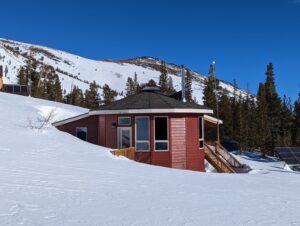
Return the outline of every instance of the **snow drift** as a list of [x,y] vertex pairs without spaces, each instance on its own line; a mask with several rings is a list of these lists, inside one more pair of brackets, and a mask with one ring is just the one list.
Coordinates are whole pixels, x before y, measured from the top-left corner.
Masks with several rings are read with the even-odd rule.
[[296,173],[284,170],[281,162],[272,161],[266,163],[254,158],[244,157],[240,159],[254,168],[251,174],[236,175],[208,173],[203,173],[159,167],[138,163],[122,158],[118,158],[111,155],[108,149],[87,143],[49,126],[42,130],[31,129],[28,125],[28,119],[34,120],[49,113],[54,107],[56,113],[55,120],[86,112],[86,109],[71,106],[37,99],[0,93],[0,225],[7,225],[141,225],[300,225],[299,199],[300,175]]

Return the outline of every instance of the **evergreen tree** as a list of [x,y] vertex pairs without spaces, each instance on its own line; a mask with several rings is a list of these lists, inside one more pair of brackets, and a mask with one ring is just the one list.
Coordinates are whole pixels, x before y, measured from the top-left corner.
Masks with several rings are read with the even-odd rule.
[[152,79],[150,79],[146,85],[146,86],[153,87],[157,87],[157,83]]
[[28,85],[29,81],[28,74],[28,70],[27,66],[21,66],[17,75],[17,83],[20,85]]
[[239,132],[238,134],[240,127],[239,122],[240,121],[236,120],[239,116],[239,112],[240,108],[238,98],[238,91],[237,93],[238,87],[237,82],[234,78],[233,85],[234,89],[232,98],[231,99],[232,121],[232,139],[236,141],[239,141]]
[[214,62],[210,65],[209,74],[208,78],[205,81],[204,86],[205,84],[205,87],[203,91],[203,101],[204,105],[210,108],[214,111],[214,115],[217,116],[218,116],[217,108],[218,101],[217,103],[218,97],[217,99],[218,92],[220,88],[219,86],[219,82],[216,78],[214,66]]
[[293,130],[292,128],[293,134],[293,145],[296,146],[300,146],[300,95],[299,93],[299,97],[297,101],[295,101],[294,106],[294,115]]
[[268,109],[268,115],[270,122],[269,127],[270,125],[271,135],[271,143],[269,148],[270,150],[270,154],[274,156],[274,150],[277,145],[280,145],[280,119],[281,105],[281,101],[277,93],[275,83],[274,72],[274,68],[272,63],[271,63],[267,65],[266,80],[265,85],[266,97]]
[[134,94],[136,94],[140,92],[141,90],[138,80],[138,76],[136,72],[135,71],[134,78],[134,82],[133,80],[134,84],[134,88],[135,92]]
[[220,119],[223,120],[223,124],[220,127],[220,137],[223,139],[228,139],[226,140],[232,139],[232,111],[229,96],[227,89],[226,91],[225,89],[220,98],[219,106],[220,110],[219,115]]
[[134,81],[131,77],[128,77],[126,85],[126,96],[128,96],[136,94],[136,89]]
[[160,74],[161,72],[159,79],[159,85],[161,92],[166,93],[167,95],[168,91],[168,78],[166,65],[164,61],[161,62]]
[[93,109],[97,109],[99,107],[99,103],[100,99],[98,92],[98,86],[96,82],[94,81],[91,83],[90,84],[89,89],[85,91],[85,104],[84,104],[86,108]]
[[40,74],[40,79],[39,88],[46,91],[46,93],[45,97],[49,100],[60,102],[62,102],[62,93],[61,84],[58,76],[55,71],[55,70],[52,66],[48,65],[44,65],[43,68],[42,72]]
[[177,91],[174,89],[173,80],[171,76],[169,76],[168,79],[168,88],[167,95],[169,95],[169,96],[175,93]]
[[118,94],[117,91],[113,90],[108,86],[110,85],[105,84],[103,87],[103,91],[102,95],[104,104],[108,104],[114,101]]
[[62,102],[63,100],[63,96],[61,84],[59,77],[57,74],[55,74],[54,79],[54,84],[53,88],[55,93],[54,98],[53,100],[58,102]]
[[248,117],[250,117],[246,120],[248,120],[249,130],[248,128],[249,133],[248,144],[249,148],[253,149],[258,147],[257,144],[257,140],[259,139],[257,135],[257,132],[256,121],[258,117],[257,114],[257,105],[255,99],[256,98],[252,95],[250,95],[249,102],[249,113]]
[[240,93],[238,101],[238,118],[236,119],[238,122],[239,127],[238,128],[237,132],[238,140],[240,144],[240,151],[242,152],[248,148],[248,125],[247,121],[248,113],[248,104],[249,104],[248,99],[247,97],[246,100],[244,100],[241,93]]
[[75,85],[71,91],[66,97],[66,101],[69,105],[70,104],[77,106],[84,106],[84,99],[82,90]]
[[189,70],[187,70],[185,80],[185,98],[187,102],[193,102],[192,93],[192,75]]
[[257,97],[257,120],[256,118],[257,127],[256,132],[257,130],[257,137],[258,137],[257,141],[257,145],[261,150],[264,156],[266,154],[271,150],[269,150],[271,141],[271,132],[269,124],[268,111],[268,107],[267,102],[265,85],[261,83],[260,82]]
[[281,118],[280,125],[280,131],[281,145],[279,146],[291,146],[292,144],[292,137],[293,119],[293,115],[292,111],[291,100],[289,99],[284,95],[283,100],[281,107],[281,115],[280,120]]

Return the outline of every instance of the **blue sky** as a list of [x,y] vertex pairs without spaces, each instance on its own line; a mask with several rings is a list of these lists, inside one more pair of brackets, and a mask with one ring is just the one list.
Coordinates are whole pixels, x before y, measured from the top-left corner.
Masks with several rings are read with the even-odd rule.
[[0,25],[0,37],[31,43],[43,45],[63,50],[93,59],[122,59],[140,56],[149,56],[158,57],[172,63],[185,64],[191,69],[206,74],[211,60],[216,60],[217,74],[220,79],[227,81],[231,81],[236,78],[241,88],[246,88],[247,84],[252,92],[256,93],[259,82],[265,80],[266,63],[273,62],[275,66],[276,83],[280,95],[286,94],[295,100],[300,90],[300,1],[294,0],[208,0],[138,1],[134,0],[114,1],[79,0],[68,1],[13,0],[1,2]]

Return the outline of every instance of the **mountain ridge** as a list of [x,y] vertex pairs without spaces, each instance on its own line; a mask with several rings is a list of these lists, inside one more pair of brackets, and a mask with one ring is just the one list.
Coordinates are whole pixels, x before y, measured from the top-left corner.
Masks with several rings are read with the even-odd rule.
[[[62,89],[67,93],[76,85],[83,90],[87,89],[90,83],[95,80],[101,87],[106,83],[113,89],[120,93],[125,90],[127,78],[132,77],[137,73],[139,82],[146,83],[151,79],[158,81],[160,73],[159,69],[162,59],[149,56],[136,57],[123,60],[95,60],[89,59],[67,52],[49,47],[20,42],[6,39],[0,39],[0,63],[4,68],[4,83],[16,83],[19,69],[26,64],[28,57],[31,56],[41,64],[45,64],[53,66],[59,76],[62,85]],[[204,83],[206,76],[193,70],[189,69],[193,78],[193,95],[200,104],[202,102]],[[168,74],[173,79],[174,87],[177,91],[181,89],[181,66],[171,63],[166,63]],[[220,80],[220,86],[232,95],[234,89],[232,84]],[[242,95],[247,95],[246,91],[239,89]],[[122,96],[117,97],[121,98]]]

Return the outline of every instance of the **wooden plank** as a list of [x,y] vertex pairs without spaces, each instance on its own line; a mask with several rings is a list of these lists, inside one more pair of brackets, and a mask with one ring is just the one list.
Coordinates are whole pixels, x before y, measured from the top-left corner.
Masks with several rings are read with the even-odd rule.
[[116,149],[110,152],[114,155],[119,156],[123,156],[129,159],[134,160],[135,158],[135,148],[133,147],[129,147],[131,148],[120,149]]

